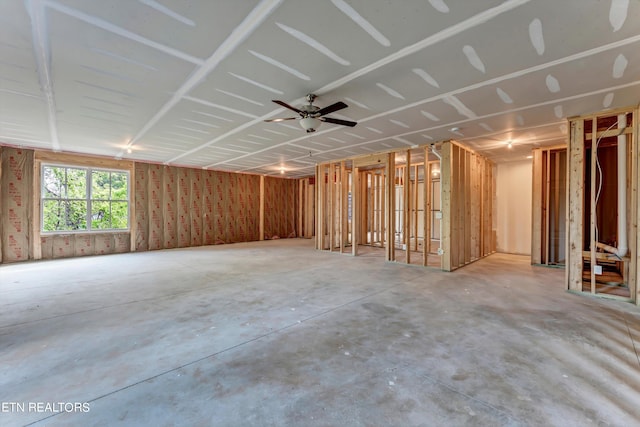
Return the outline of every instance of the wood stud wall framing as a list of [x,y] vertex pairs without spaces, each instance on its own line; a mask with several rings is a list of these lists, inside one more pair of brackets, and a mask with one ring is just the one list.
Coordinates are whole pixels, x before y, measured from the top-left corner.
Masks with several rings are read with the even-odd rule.
[[[640,240],[640,235],[637,231],[637,222],[640,203],[638,196],[638,165],[640,161],[638,150],[638,107],[608,111],[569,119],[567,182],[567,193],[566,238],[568,243],[566,254],[566,286],[569,291],[582,292],[640,303],[638,284],[640,280],[638,268]],[[616,205],[611,200],[617,201],[617,185],[606,182],[616,180],[619,169],[618,162],[599,153],[607,148],[617,150],[620,143],[620,137],[626,145],[626,172],[625,183],[628,253],[624,256],[617,256],[603,249],[604,228],[614,229],[615,243],[620,246],[620,232],[615,224],[619,213]],[[623,115],[626,122],[623,127],[617,123]],[[596,266],[603,269],[596,272]],[[600,154],[593,156],[594,150]],[[602,212],[609,213],[608,218]]]
[[[440,269],[450,271],[495,252],[495,233],[493,229],[494,165],[485,158],[457,143],[448,141],[438,144],[442,161],[440,166],[429,146],[401,151],[368,155],[334,163],[318,164],[315,179],[317,184],[316,209],[316,249],[345,252],[349,245],[352,256],[359,255],[359,246],[384,247],[385,260],[424,265],[431,265],[438,260]],[[441,176],[441,203],[442,216],[441,255],[432,253],[433,195],[433,172],[439,169]],[[420,251],[422,256],[414,257]]]
[[314,221],[313,221],[315,214],[315,178],[305,178],[299,180],[298,185],[299,186],[298,191],[298,221],[297,223],[298,229],[297,237],[310,238],[314,237]]
[[531,263],[537,265],[545,265],[564,266],[566,259],[566,237],[565,220],[567,209],[566,172],[567,158],[567,147],[565,145],[533,149],[532,157],[532,232]]
[[495,192],[493,163],[469,149],[455,142],[443,143],[441,168],[443,231],[442,239],[443,255],[443,269],[448,272],[495,252],[496,241],[493,226],[493,196]]

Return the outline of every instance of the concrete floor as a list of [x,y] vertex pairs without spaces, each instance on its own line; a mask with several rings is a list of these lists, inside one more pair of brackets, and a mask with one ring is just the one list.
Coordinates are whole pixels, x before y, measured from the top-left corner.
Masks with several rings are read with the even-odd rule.
[[[392,263],[370,256],[356,257],[312,250],[312,241],[293,239],[0,266],[0,426],[37,425],[110,426],[114,425],[193,426],[439,426],[537,426],[640,425],[640,309],[632,304],[565,293],[562,270],[530,266],[528,257],[497,254],[452,273]],[[73,402],[87,403],[88,412],[54,412]]]

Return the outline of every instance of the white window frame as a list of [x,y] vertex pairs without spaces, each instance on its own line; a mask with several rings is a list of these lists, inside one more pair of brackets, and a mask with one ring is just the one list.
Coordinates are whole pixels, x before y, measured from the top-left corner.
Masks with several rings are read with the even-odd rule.
[[[122,169],[86,166],[70,164],[56,163],[46,163],[42,162],[40,168],[40,233],[43,235],[68,234],[93,233],[91,234],[106,233],[117,233],[130,232],[131,228],[131,174],[129,169]],[[87,228],[83,230],[64,230],[44,231],[44,217],[45,213],[44,204],[45,200],[75,200],[87,202],[86,222]],[[72,169],[80,169],[86,171],[86,197],[83,199],[72,199],[68,198],[62,199],[47,198],[44,183],[44,171],[46,167],[50,167]],[[92,201],[127,202],[127,228],[122,228],[96,229],[91,229],[92,205]],[[127,178],[127,200],[113,199],[106,200],[100,199],[92,199],[92,189],[91,185],[92,175],[93,171],[104,172],[111,172],[124,173]]]

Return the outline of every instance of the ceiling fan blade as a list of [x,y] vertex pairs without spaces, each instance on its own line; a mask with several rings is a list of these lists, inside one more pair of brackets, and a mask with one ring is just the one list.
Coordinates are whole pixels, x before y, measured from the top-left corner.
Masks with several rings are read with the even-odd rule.
[[337,124],[345,126],[353,127],[357,125],[357,122],[350,121],[332,118],[326,117],[321,117],[320,120],[329,123]]
[[294,117],[290,117],[288,118],[283,118],[267,119],[263,121],[268,122],[278,122],[290,120],[295,120],[299,118]]
[[318,116],[323,116],[331,113],[348,107],[348,105],[341,101],[340,101],[326,107],[322,108],[316,112],[317,117]]
[[279,100],[273,100],[271,101],[282,106],[286,108],[296,112],[302,115],[303,113],[302,111],[288,104],[283,101]]

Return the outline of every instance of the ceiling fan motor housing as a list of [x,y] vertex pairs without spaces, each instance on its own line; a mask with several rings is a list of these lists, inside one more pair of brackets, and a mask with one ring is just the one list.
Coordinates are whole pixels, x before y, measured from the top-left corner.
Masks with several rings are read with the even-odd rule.
[[[322,122],[324,122],[346,126],[353,127],[358,123],[356,122],[329,117],[325,117],[325,115],[341,110],[348,107],[344,102],[340,101],[323,108],[313,105],[313,101],[317,98],[315,94],[308,94],[306,97],[308,104],[302,106],[298,109],[281,100],[273,100],[273,102],[281,106],[298,113],[300,117],[299,122],[301,126],[308,134],[316,131]],[[277,122],[287,120],[295,120],[295,117],[284,118],[268,119],[265,122]]]

